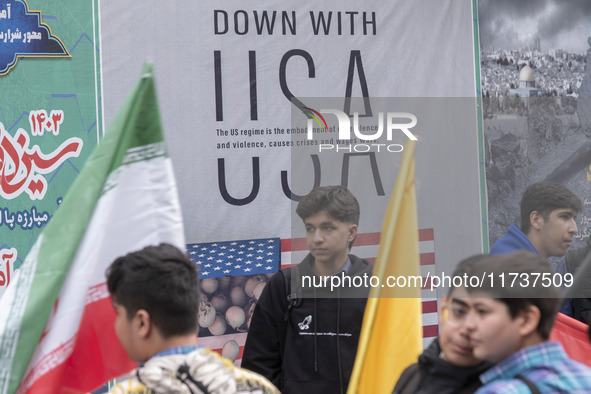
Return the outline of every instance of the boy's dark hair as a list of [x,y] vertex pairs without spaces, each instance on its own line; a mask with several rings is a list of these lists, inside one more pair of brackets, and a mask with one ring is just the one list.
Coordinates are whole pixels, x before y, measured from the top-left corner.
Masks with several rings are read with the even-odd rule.
[[310,193],[301,199],[295,211],[300,217],[303,220],[323,210],[327,211],[329,215],[343,222],[352,223],[357,225],[359,221],[360,211],[359,204],[356,198],[347,188],[340,186],[326,186],[313,189]]
[[552,182],[538,182],[527,187],[522,196],[520,207],[521,231],[526,234],[530,231],[530,214],[534,211],[539,212],[546,221],[552,211],[561,208],[569,208],[573,209],[577,212],[581,211],[582,207],[582,202],[576,195],[563,185]]
[[455,288],[453,278],[459,277],[463,278],[466,275],[478,264],[488,257],[488,255],[477,254],[479,255],[474,255],[467,258],[459,262],[451,276],[452,279],[448,293],[448,298]]
[[112,297],[114,302],[124,307],[130,320],[139,309],[146,310],[161,334],[165,339],[178,335],[184,335],[197,332],[197,322],[198,308],[200,296],[197,269],[186,255],[173,245],[163,243],[157,246],[149,246],[141,250],[117,258],[106,271],[108,290]]
[[[297,205],[296,212],[300,218],[304,221],[309,217],[325,209],[330,216],[342,222],[350,223],[358,225],[359,221],[360,211],[359,203],[353,194],[347,188],[340,186],[326,186],[313,189],[310,193],[301,199]],[[349,243],[349,249],[352,247],[354,240]]]
[[466,286],[467,291],[472,295],[483,293],[488,297],[494,298],[506,304],[512,320],[522,311],[526,310],[531,305],[536,306],[540,312],[540,320],[537,327],[537,331],[544,340],[548,339],[557,313],[561,305],[561,290],[556,284],[555,272],[551,269],[548,262],[540,256],[527,251],[519,251],[512,253],[492,256],[488,256],[472,268],[469,273],[469,277],[478,277],[480,281],[479,286],[472,287]]

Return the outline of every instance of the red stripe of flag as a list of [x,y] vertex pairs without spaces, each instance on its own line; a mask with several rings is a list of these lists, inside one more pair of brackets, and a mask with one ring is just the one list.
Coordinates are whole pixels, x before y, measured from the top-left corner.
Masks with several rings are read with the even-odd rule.
[[429,228],[427,229],[419,229],[419,241],[433,241],[434,239],[434,232],[433,228]]
[[427,326],[423,326],[423,338],[430,338],[438,336],[438,325],[425,325]]
[[426,265],[434,265],[435,263],[435,253],[420,253],[420,264],[421,266]]
[[357,246],[378,245],[380,241],[380,233],[376,232],[377,233],[370,233],[358,234],[355,240],[354,245],[355,246]]
[[437,312],[437,301],[435,300],[431,300],[433,301],[423,301],[422,304],[422,313],[433,313]]
[[[50,392],[45,388],[52,387],[61,387],[63,392],[70,390],[82,388],[88,391],[95,389],[98,384],[93,382],[105,382],[114,376],[133,370],[138,365],[128,358],[117,337],[112,323],[116,318],[110,297],[86,305],[72,354],[60,365],[50,370],[33,383],[27,391],[31,393],[43,393]],[[63,374],[67,369],[71,370],[78,365],[86,366],[85,374]],[[59,348],[47,355],[48,359],[58,354]],[[100,332],[100,337],[95,335]]]

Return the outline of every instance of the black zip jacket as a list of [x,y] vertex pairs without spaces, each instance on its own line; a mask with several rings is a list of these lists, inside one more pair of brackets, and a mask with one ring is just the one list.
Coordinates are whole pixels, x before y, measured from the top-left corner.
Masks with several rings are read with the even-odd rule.
[[453,393],[466,394],[473,393],[482,385],[478,377],[492,365],[488,363],[482,363],[474,367],[458,367],[447,362],[440,357],[441,350],[438,337],[436,338],[426,350],[419,356],[418,363],[413,364],[404,370],[394,388],[393,394],[449,394]]
[[[314,276],[312,269],[313,256],[309,255],[296,267],[281,270],[272,277],[261,295],[254,312],[245,345],[241,366],[265,376],[284,393],[315,394],[345,393],[347,388],[354,363],[369,288],[353,289],[342,287],[331,290],[306,287],[300,288],[300,284],[291,285],[291,277],[294,270],[300,275]],[[352,265],[346,276],[351,278],[367,276],[367,284],[373,268],[370,263],[353,255],[349,255]],[[314,294],[322,297],[313,298]],[[288,295],[293,299],[288,302]]]

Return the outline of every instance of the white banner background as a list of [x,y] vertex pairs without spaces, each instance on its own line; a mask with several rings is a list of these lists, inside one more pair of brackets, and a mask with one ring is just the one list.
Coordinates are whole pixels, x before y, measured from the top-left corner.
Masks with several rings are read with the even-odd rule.
[[[281,86],[297,97],[345,97],[351,53],[359,53],[369,97],[436,97],[443,98],[476,97],[472,1],[350,1],[298,2],[178,1],[165,3],[148,0],[140,4],[132,1],[101,2],[101,29],[104,117],[107,125],[135,81],[144,61],[153,60],[164,128],[177,179],[188,243],[269,237],[291,238],[304,236],[303,228],[281,186],[281,171],[311,168],[311,163],[292,162],[291,148],[269,148],[269,141],[290,140],[290,136],[231,136],[231,130],[286,128],[290,126],[292,107]],[[475,101],[471,113],[432,112],[419,115],[419,124],[427,116],[430,129],[416,132],[420,137],[416,155],[419,228],[434,228],[437,271],[450,271],[459,260],[481,250],[483,244],[478,149],[478,127]],[[384,210],[398,171],[399,156],[380,166],[385,195],[380,196],[364,176],[369,160],[353,159],[351,171],[358,165],[360,173],[350,175],[349,186],[361,202],[360,232],[380,232]],[[251,203],[238,206],[225,201],[219,188],[218,161],[224,159],[228,194],[237,199],[247,198],[253,187],[252,157],[258,157],[260,168],[260,189]],[[223,121],[216,120],[216,53],[219,53],[219,65]],[[265,142],[265,148],[218,149],[218,143]],[[333,171],[324,170],[320,185],[340,184],[341,178],[339,167]],[[332,13],[330,31],[325,35],[323,29],[314,35],[314,24],[321,12],[326,19]],[[357,63],[350,81],[353,97],[362,97],[359,68]],[[275,26],[271,34],[264,28],[258,34],[255,12],[260,24],[264,11],[271,22],[275,12]],[[251,87],[255,86],[251,81],[256,81],[256,117],[252,115]],[[314,74],[310,75],[302,50],[312,59]],[[228,136],[219,134],[218,130],[228,131]],[[306,194],[306,190],[293,190],[298,194]],[[292,25],[282,23],[285,16]],[[288,62],[281,68],[282,59]]]

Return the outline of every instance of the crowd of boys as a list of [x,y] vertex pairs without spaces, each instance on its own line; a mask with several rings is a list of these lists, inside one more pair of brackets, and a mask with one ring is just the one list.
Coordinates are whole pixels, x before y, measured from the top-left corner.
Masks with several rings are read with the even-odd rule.
[[[196,343],[199,290],[196,269],[184,253],[169,244],[154,246],[118,258],[107,271],[107,283],[117,315],[115,327],[118,338],[131,359],[140,363],[133,377],[118,384],[112,392],[197,393],[346,393],[355,357],[367,293],[332,297],[328,294],[313,296],[302,291],[300,277],[305,274],[325,277],[333,275],[359,276],[372,271],[372,264],[349,253],[357,234],[359,219],[359,204],[348,189],[336,186],[316,188],[298,204],[297,213],[303,220],[309,254],[298,266],[278,271],[265,288],[255,309],[240,368]],[[491,255],[474,256],[459,263],[454,276],[475,275],[486,279],[507,273],[517,274],[522,280],[515,286],[496,287],[486,280],[477,287],[453,287],[439,305],[440,335],[401,376],[393,389],[395,393],[556,393],[591,392],[591,369],[570,359],[559,343],[548,341],[555,317],[561,305],[561,289],[545,282],[525,283],[525,278],[555,274],[546,259],[552,256],[564,256],[577,232],[575,217],[581,209],[581,201],[565,187],[554,183],[540,183],[529,186],[522,198],[520,227],[511,224],[506,235],[491,248]]]

